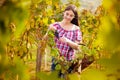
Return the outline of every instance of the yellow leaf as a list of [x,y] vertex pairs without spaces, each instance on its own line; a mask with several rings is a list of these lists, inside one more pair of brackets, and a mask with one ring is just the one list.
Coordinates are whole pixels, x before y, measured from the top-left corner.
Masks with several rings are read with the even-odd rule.
[[46,17],[44,18],[43,19],[43,23],[46,25],[48,25],[48,18]]
[[107,9],[108,9],[113,5],[113,1],[115,0],[108,0],[110,1],[106,0],[103,0],[103,6]]
[[56,21],[53,19],[52,18],[51,23],[54,23]]
[[80,77],[80,75],[76,73],[72,73],[74,74],[69,74],[69,76],[70,80],[81,80]]
[[52,0],[46,0],[46,4],[51,5],[52,5]]

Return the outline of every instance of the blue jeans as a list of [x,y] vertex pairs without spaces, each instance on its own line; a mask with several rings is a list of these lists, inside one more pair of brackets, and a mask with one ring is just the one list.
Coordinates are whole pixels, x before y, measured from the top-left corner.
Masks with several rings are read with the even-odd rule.
[[54,71],[57,64],[56,62],[55,64],[55,58],[52,58],[51,70],[52,71]]

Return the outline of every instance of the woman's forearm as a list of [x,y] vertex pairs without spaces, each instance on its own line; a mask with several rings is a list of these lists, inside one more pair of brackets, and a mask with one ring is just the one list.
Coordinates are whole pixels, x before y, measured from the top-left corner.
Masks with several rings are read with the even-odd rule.
[[79,49],[79,45],[76,43],[68,39],[67,42],[68,45],[72,48],[78,50]]
[[65,37],[61,37],[58,39],[62,42],[66,43],[72,48],[78,50],[79,48],[79,46],[77,42],[74,42],[70,40]]

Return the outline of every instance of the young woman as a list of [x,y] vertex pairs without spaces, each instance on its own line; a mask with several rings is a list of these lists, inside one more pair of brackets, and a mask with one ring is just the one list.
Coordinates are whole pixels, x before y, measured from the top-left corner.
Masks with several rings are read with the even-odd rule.
[[[70,61],[74,59],[75,52],[74,49],[77,49],[75,50],[79,49],[79,45],[78,45],[82,40],[82,36],[79,26],[78,19],[78,15],[76,6],[72,5],[68,5],[70,6],[67,6],[63,13],[63,20],[59,22],[56,22],[52,24],[49,26],[49,30],[51,30],[58,33],[58,35],[57,35],[58,37],[55,37],[55,40],[56,46],[59,50],[60,51],[60,55],[65,57],[66,60]],[[52,70],[56,69],[55,68],[55,64],[52,64]]]

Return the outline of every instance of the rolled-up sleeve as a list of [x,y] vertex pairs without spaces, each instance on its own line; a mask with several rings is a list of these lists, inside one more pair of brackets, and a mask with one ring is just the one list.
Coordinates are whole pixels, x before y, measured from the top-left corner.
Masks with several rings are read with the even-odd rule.
[[57,30],[59,25],[57,22],[55,23],[52,24]]
[[81,42],[82,40],[82,33],[79,28],[78,30],[77,28],[76,33],[76,41]]

